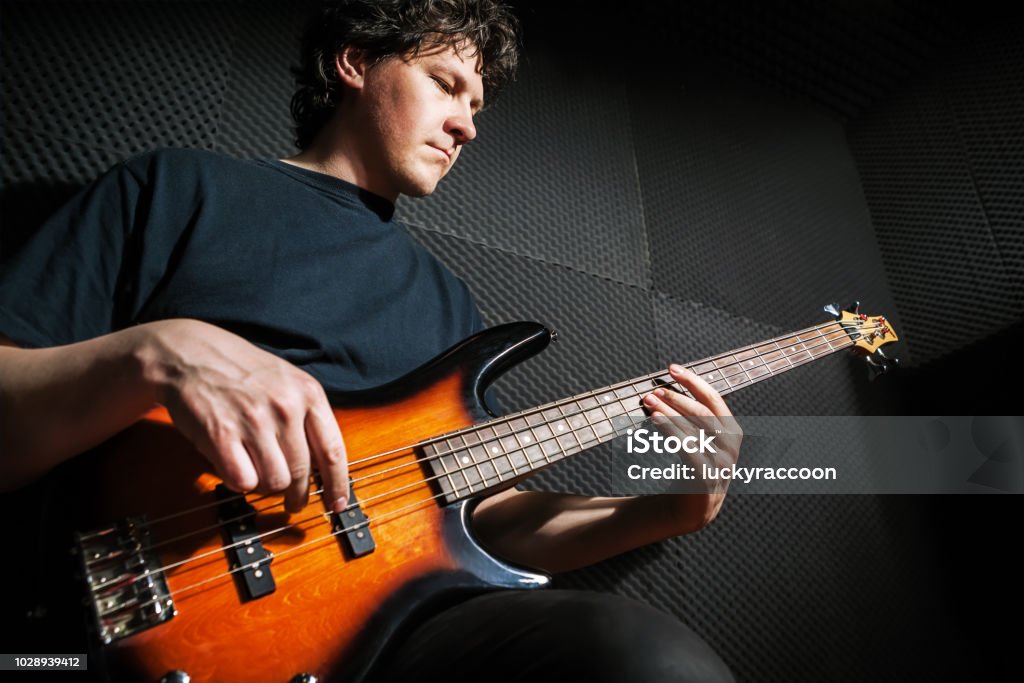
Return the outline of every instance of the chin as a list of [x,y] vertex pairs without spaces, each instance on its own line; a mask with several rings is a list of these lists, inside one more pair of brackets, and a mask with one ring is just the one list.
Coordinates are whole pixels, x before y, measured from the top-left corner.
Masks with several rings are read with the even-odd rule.
[[411,197],[426,197],[434,192],[440,180],[435,179],[433,180],[413,180],[407,183],[401,194]]

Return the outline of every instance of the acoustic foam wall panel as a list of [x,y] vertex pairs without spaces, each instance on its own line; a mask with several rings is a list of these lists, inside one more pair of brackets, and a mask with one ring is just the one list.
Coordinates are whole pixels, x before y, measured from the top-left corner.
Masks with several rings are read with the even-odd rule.
[[658,91],[638,86],[631,94],[640,182],[650,237],[654,288],[678,299],[698,301],[740,316],[789,328],[799,327],[819,314],[824,304],[834,300],[844,306],[857,298],[865,303],[864,312],[888,315],[898,323],[898,315],[887,294],[886,278],[852,160],[848,155],[842,129],[835,121],[734,80],[722,82],[693,81]]
[[967,39],[927,78],[904,93],[875,107],[851,126],[850,139],[895,297],[904,317],[906,341],[918,361],[931,360],[992,334],[1024,316],[1024,69],[1024,48],[1013,25],[995,28]]
[[530,53],[517,80],[503,94],[492,111],[485,110],[478,118],[478,141],[465,148],[457,165],[429,201],[406,201],[400,205],[399,216],[416,224],[534,259],[559,264],[623,283],[645,285],[650,280],[646,241],[630,131],[632,125],[624,86],[598,69],[555,61],[539,50]]

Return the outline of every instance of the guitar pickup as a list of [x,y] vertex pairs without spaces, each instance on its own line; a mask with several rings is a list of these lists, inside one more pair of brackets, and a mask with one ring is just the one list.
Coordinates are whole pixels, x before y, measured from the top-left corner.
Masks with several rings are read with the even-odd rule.
[[226,551],[238,586],[244,600],[254,600],[275,592],[276,586],[270,568],[272,556],[264,547],[258,536],[255,520],[257,512],[247,501],[243,495],[233,492],[221,484],[216,487],[216,496],[218,500],[217,512],[227,546]]
[[339,537],[343,550],[349,558],[356,558],[364,556],[374,551],[376,545],[369,527],[369,521],[360,506],[350,480],[349,491],[349,502],[347,508],[344,512],[332,514],[332,519],[334,531]]

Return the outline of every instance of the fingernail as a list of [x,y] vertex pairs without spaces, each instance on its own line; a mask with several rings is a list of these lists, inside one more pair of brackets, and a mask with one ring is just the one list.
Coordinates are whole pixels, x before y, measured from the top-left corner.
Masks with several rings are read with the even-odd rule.
[[658,388],[660,389],[655,390],[653,393],[660,398],[662,398],[666,395],[666,391],[663,389]]
[[686,368],[678,364],[671,364],[669,368],[671,373],[680,374],[685,374]]
[[657,405],[658,401],[657,397],[649,393],[644,399],[644,403],[649,406]]
[[340,496],[335,502],[333,508],[333,512],[340,513],[344,512],[348,504],[347,496]]

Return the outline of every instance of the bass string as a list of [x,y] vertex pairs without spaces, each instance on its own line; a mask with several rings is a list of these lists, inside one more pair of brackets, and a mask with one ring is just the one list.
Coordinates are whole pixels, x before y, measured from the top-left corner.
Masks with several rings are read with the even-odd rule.
[[[454,474],[458,474],[477,467],[483,463],[493,463],[508,457],[507,453],[493,457],[489,456],[483,460],[475,460],[470,464],[464,467],[460,466],[446,472],[415,481],[370,497],[360,502],[359,505],[367,505],[376,499],[395,494],[407,489]],[[452,449],[444,452],[439,450],[436,454],[424,458],[420,458],[383,470],[371,473],[362,477],[354,478],[351,483],[362,483],[374,478],[389,474],[394,475],[400,470],[418,466],[422,463],[435,460],[459,451]],[[251,514],[245,514],[232,518],[221,520],[218,523],[195,529],[180,535],[162,540],[156,543],[151,544],[146,548],[155,549],[164,546],[190,536],[218,529],[224,524],[245,520]],[[245,542],[239,542],[214,549],[160,569],[169,569],[190,561],[195,561],[212,554],[228,550]],[[284,532],[308,520],[308,518],[295,523],[291,523],[268,531],[253,538],[258,538]],[[805,343],[805,350],[810,351],[827,344],[830,348],[829,352],[851,346],[851,341],[837,348],[833,346],[829,339],[818,344],[809,346]],[[551,437],[537,440],[535,444],[539,446],[554,441],[557,445],[557,439],[564,435],[552,433]],[[581,450],[601,442],[596,437],[580,443]],[[283,502],[279,501],[256,511],[263,512],[283,506]],[[490,478],[483,477],[480,471],[482,480],[485,484],[485,489],[493,485],[504,483],[499,476],[494,484],[487,483]],[[353,465],[376,460],[380,458],[375,456],[358,461],[353,461]],[[161,521],[184,514],[180,512],[160,518],[155,521]],[[204,509],[221,503],[217,502],[196,507],[191,510]],[[311,495],[317,495],[322,494],[323,488],[318,488],[311,491]],[[564,419],[585,412],[581,410],[575,413],[565,414]],[[345,508],[342,513],[355,509],[355,504]],[[485,444],[498,441],[498,437],[480,443]],[[511,432],[512,436],[522,434],[525,430]],[[523,473],[515,472],[512,478],[519,477]],[[90,563],[94,564],[108,558],[101,558]],[[733,388],[741,388],[747,383],[742,383]],[[515,467],[509,458],[510,467],[515,471]],[[452,485],[453,493],[459,487]],[[471,488],[466,477],[467,488]],[[391,453],[400,453],[397,449]],[[820,357],[827,354],[822,354],[813,358]],[[264,499],[271,496],[264,496],[260,499]],[[508,437],[509,433],[501,436]],[[566,451],[559,446],[560,450]],[[531,469],[526,472],[534,471]]]
[[[472,426],[372,455],[349,463],[350,467],[372,462],[417,448],[434,444],[444,439],[470,432],[485,427],[492,427],[509,423],[513,420],[523,418],[573,401],[575,397],[555,402]],[[778,346],[776,341],[795,337],[813,331],[819,331],[831,326],[837,326],[837,330],[832,330],[828,334],[837,334],[837,339],[847,335],[850,329],[858,329],[864,337],[864,332],[880,330],[881,326],[870,327],[859,321],[832,321],[804,330],[799,331],[728,353],[693,362],[690,367],[699,365],[713,359],[736,354],[746,349],[776,343],[777,348],[770,352],[789,349],[806,342],[798,341],[787,346]],[[223,502],[245,498],[247,494],[242,493],[222,501],[215,501],[166,515],[149,521],[152,525],[193,512],[216,506]],[[606,386],[602,391],[610,391],[631,385],[666,377],[666,373],[660,371],[644,376]],[[722,366],[717,370],[726,370],[750,359],[748,358]],[[573,412],[563,414],[564,418],[573,417],[586,411],[581,409]],[[249,502],[256,502],[276,495],[274,494],[263,494]],[[454,450],[443,453],[438,453],[437,457],[450,454]],[[524,430],[512,431],[512,434],[521,434]],[[682,389],[682,393],[690,394],[686,390]],[[823,345],[820,343],[811,348]],[[488,443],[494,440],[489,438]]]
[[[328,516],[333,513],[319,513],[311,517],[308,517],[295,523],[292,523],[263,532],[245,540],[215,548],[195,556],[190,557],[175,563],[161,567],[154,571],[167,571],[189,563],[195,562],[211,555],[223,553],[227,550],[249,543],[253,540],[266,538],[293,529],[300,529],[302,524],[313,520],[317,520],[321,517]],[[412,482],[396,489],[392,489],[372,496],[360,502],[358,506],[365,506],[367,510],[374,505],[378,505],[383,503],[380,499],[394,495],[404,490],[420,486],[424,483],[428,483],[450,474],[451,472],[439,474]],[[601,441],[596,437],[580,443],[581,447],[585,449]],[[352,529],[360,528],[358,524],[356,527],[343,527],[337,532],[321,538],[328,538]],[[421,502],[431,501],[447,494],[443,491]],[[488,487],[508,483],[499,479],[495,484],[488,484]],[[307,545],[307,543],[277,554],[283,554]],[[362,524],[367,524],[371,521],[378,521],[381,517],[371,520],[367,514],[367,522]],[[346,508],[343,512],[354,509],[358,505],[353,505]],[[266,509],[277,507],[280,503],[270,506]],[[416,461],[409,464],[415,465],[422,461]],[[405,508],[400,509],[386,514],[386,516]],[[458,469],[461,471],[469,468],[469,467]],[[407,507],[418,503],[413,503],[403,507]],[[215,525],[209,528],[215,528],[220,525]],[[498,458],[490,458],[490,460],[495,460]],[[847,346],[852,345],[850,341]],[[212,580],[218,577],[211,577]]]

